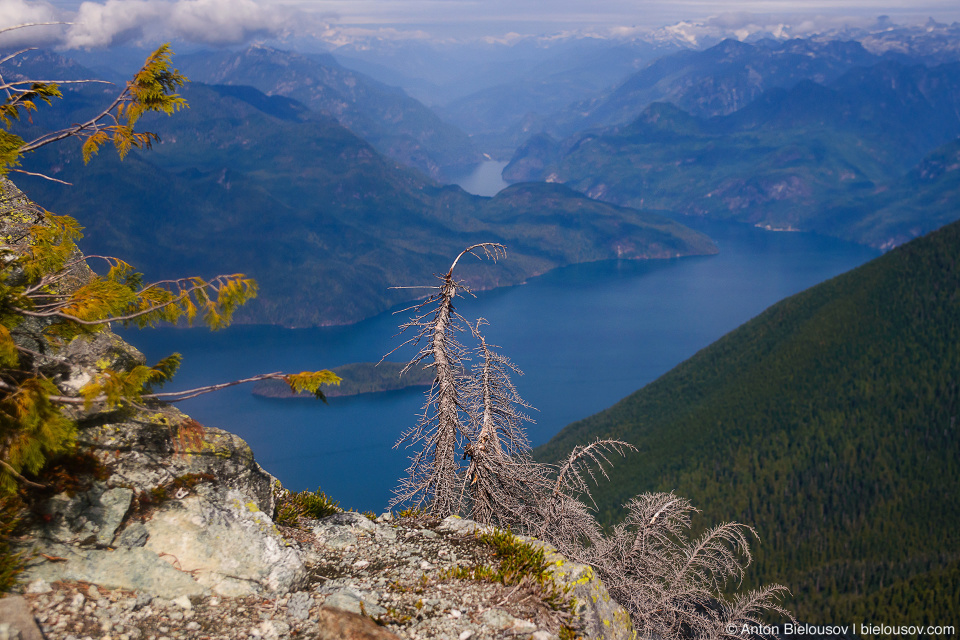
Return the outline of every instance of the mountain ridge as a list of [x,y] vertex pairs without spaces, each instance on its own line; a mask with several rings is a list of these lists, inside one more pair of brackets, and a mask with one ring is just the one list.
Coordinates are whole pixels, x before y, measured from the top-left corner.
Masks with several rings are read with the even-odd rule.
[[[193,107],[172,117],[145,118],[143,125],[162,137],[149,154],[131,153],[123,164],[109,151],[84,168],[77,147],[68,144],[44,150],[25,159],[24,167],[76,184],[70,188],[26,175],[22,187],[51,210],[73,215],[90,230],[84,248],[92,254],[122,256],[154,278],[242,271],[261,282],[260,297],[238,312],[237,321],[300,326],[353,323],[408,300],[409,294],[388,287],[426,282],[465,246],[481,241],[498,241],[508,246],[508,260],[486,269],[468,265],[463,273],[470,285],[481,289],[520,283],[530,277],[571,262],[624,258],[672,257],[716,252],[709,239],[665,218],[596,202],[565,188],[543,187],[544,202],[531,201],[533,187],[519,186],[491,198],[470,195],[458,187],[441,185],[417,172],[390,161],[330,117],[302,108],[287,98],[269,97],[254,89],[243,90],[192,83],[182,91]],[[54,128],[77,120],[75,112],[94,108],[107,95],[95,86],[71,90],[66,100],[40,113],[26,126]],[[511,224],[497,218],[521,207],[547,223],[537,228],[516,217]],[[99,202],[98,213],[80,206],[85,201]]]
[[[854,218],[869,219],[875,192],[890,191],[941,145],[949,145],[960,133],[960,62],[929,67],[886,61],[872,67],[850,71],[826,87],[806,79],[790,89],[776,88],[765,92],[747,106],[728,115],[700,118],[668,103],[655,103],[629,124],[579,134],[562,140],[540,135],[519,148],[503,173],[507,181],[544,179],[564,183],[597,199],[624,205],[677,211],[684,214],[734,220],[768,228],[814,231],[884,248],[935,228],[929,218],[945,221],[956,219],[955,208],[944,200],[934,214],[903,201],[896,218],[885,219],[881,227],[870,231]],[[841,221],[825,219],[823,212],[842,202],[846,211]],[[916,232],[906,236],[903,230],[917,228]]]
[[280,95],[295,99],[310,108],[334,117],[343,125],[369,142],[382,153],[440,180],[446,170],[478,163],[483,158],[468,137],[454,126],[443,121],[430,110],[398,88],[388,86],[342,66],[329,54],[305,55],[255,44],[241,52],[224,51],[196,53],[178,57],[177,64],[188,77],[208,84],[249,85],[269,95]]

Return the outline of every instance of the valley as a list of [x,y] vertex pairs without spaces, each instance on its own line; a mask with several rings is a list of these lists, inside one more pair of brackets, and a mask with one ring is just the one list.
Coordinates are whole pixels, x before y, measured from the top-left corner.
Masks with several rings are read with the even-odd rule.
[[610,470],[610,482],[600,482],[593,494],[608,523],[619,519],[620,505],[642,488],[675,489],[702,504],[707,522],[723,515],[754,524],[764,544],[757,549],[757,575],[791,586],[797,617],[822,620],[883,619],[894,621],[957,619],[956,600],[939,598],[939,593],[956,593],[960,580],[956,522],[960,514],[952,497],[960,471],[956,413],[960,399],[954,373],[960,369],[957,249],[960,238],[960,223],[954,223],[853,270],[782,301],[611,408],[569,426],[536,452],[547,460],[559,460],[574,444],[612,436],[636,444],[639,453]]
[[[513,379],[521,396],[537,409],[528,430],[538,460],[558,463],[573,449],[600,438],[620,438],[637,448],[591,491],[604,526],[617,525],[625,502],[643,491],[675,491],[703,510],[694,526],[734,520],[753,526],[761,539],[745,587],[781,582],[793,593],[785,604],[804,622],[948,623],[960,620],[960,557],[956,420],[960,221],[960,23],[893,24],[885,15],[874,22],[802,31],[784,24],[726,28],[722,20],[608,34],[591,30],[460,41],[359,31],[325,40],[250,37],[229,46],[193,47],[173,61],[192,80],[181,92],[191,107],[171,116],[150,114],[140,124],[159,136],[151,150],[134,150],[122,162],[106,147],[87,165],[75,140],[28,155],[9,177],[49,211],[74,216],[84,228],[83,252],[122,257],[151,279],[242,272],[259,282],[258,297],[236,312],[235,325],[217,333],[181,326],[149,331],[119,330],[153,362],[177,350],[186,358],[172,391],[274,370],[334,368],[346,379],[342,388],[324,387],[329,404],[292,398],[284,384],[233,389],[185,402],[181,408],[204,424],[233,431],[250,443],[260,464],[293,491],[319,487],[349,508],[381,511],[411,452],[393,447],[421,412],[432,369],[398,379],[399,362],[411,356],[396,328],[463,247],[480,242],[503,243],[507,255],[496,263],[469,259],[456,268],[473,293],[457,300],[455,312],[489,321],[488,339],[526,373]],[[4,78],[120,79],[140,51],[132,45],[121,52],[43,48],[16,55],[0,66]],[[63,98],[9,125],[25,138],[75,122],[104,105],[116,88],[98,84],[66,84]],[[397,363],[372,366],[387,353]]]

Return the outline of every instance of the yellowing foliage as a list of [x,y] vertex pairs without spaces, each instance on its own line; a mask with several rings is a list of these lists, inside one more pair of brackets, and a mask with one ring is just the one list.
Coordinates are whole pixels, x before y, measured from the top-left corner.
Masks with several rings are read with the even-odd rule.
[[[152,366],[138,365],[124,369],[104,368],[75,395],[64,395],[52,379],[71,363],[57,360],[59,348],[80,336],[101,331],[111,322],[142,327],[199,320],[214,330],[228,326],[236,309],[257,295],[257,283],[241,274],[220,275],[210,279],[193,277],[149,283],[127,262],[113,257],[83,257],[75,245],[83,230],[74,218],[55,215],[34,204],[2,177],[15,168],[23,154],[70,136],[83,140],[83,160],[88,161],[104,143],[112,142],[122,159],[132,148],[149,148],[157,135],[134,130],[139,118],[147,112],[173,113],[189,105],[175,92],[187,79],[171,67],[171,51],[166,44],[153,53],[108,108],[86,121],[27,142],[7,130],[22,114],[62,96],[56,83],[0,82],[7,99],[0,104],[0,226],[6,235],[0,235],[0,499],[28,480],[23,474],[36,474],[51,456],[70,450],[76,442],[76,424],[62,409],[71,406],[92,410],[113,410],[164,400],[175,401],[242,382],[238,381],[182,392],[159,393],[154,390],[172,378],[181,361],[176,353]],[[338,384],[340,379],[329,370],[286,375],[277,372],[249,379],[283,378],[296,391],[307,390],[322,398],[320,384]],[[45,338],[46,344],[36,346],[37,338]]]

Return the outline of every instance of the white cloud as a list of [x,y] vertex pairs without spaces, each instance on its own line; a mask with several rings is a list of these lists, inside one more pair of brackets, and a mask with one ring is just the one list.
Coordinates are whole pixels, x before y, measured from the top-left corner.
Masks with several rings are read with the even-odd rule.
[[[326,23],[317,15],[309,16],[298,10],[270,0],[113,0],[66,3],[61,0],[53,3],[34,0],[0,0],[0,28],[26,22],[61,20],[71,22],[69,26],[51,30],[39,45],[54,41],[64,48],[88,48],[107,47],[132,41],[150,44],[165,40],[180,39],[202,44],[223,45],[241,44],[256,38],[274,37],[310,28],[325,27]],[[24,41],[37,42],[37,32],[32,30],[29,35],[17,36]],[[0,34],[3,44],[13,44],[10,34]]]
[[83,2],[67,31],[64,45],[68,48],[89,48],[109,46],[122,43],[142,36],[144,25],[153,24],[163,16],[165,3],[142,0],[108,0],[102,4],[91,2]]
[[437,41],[436,37],[429,33],[421,30],[403,30],[392,27],[371,28],[361,27],[334,27],[327,24],[326,28],[314,31],[310,34],[333,46],[340,46],[349,44],[359,41],[388,40],[393,41],[426,40]]
[[218,45],[240,44],[255,37],[269,36],[274,37],[290,30],[295,22],[293,12],[281,6],[267,4],[253,0],[180,0],[173,5],[171,13],[167,21],[177,36],[188,40]]
[[[58,21],[58,13],[52,6],[45,2],[28,2],[24,0],[0,0],[0,29],[22,25]],[[0,34],[0,45],[7,46],[40,45],[58,41],[63,30],[62,26],[49,26],[18,29]]]
[[23,0],[0,0],[0,24],[4,27],[22,24],[49,21],[54,20],[56,13],[52,6],[44,2],[27,2]]
[[663,25],[675,25],[674,32],[660,31],[677,39],[692,42],[707,41],[721,34],[746,38],[761,34],[787,37],[875,18],[880,13],[889,13],[896,19],[909,17],[903,11],[920,12],[942,20],[960,19],[958,0],[918,0],[908,9],[901,0],[735,0],[597,0],[586,5],[582,0],[0,0],[0,27],[31,21],[70,20],[77,23],[69,27],[30,31],[29,37],[19,32],[0,34],[0,44],[13,44],[14,39],[47,46],[56,37],[62,47],[102,47],[133,40],[145,45],[176,39],[215,45],[239,44],[254,39],[282,37],[313,37],[336,44],[358,39],[409,40],[488,37],[493,41],[508,43],[518,38],[509,32],[566,34],[569,30],[625,38],[642,36],[642,32]]

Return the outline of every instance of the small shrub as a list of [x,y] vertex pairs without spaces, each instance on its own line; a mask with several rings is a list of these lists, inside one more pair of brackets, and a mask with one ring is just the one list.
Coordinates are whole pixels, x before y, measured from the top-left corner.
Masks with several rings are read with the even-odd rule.
[[492,549],[498,562],[496,568],[486,565],[460,566],[452,567],[439,575],[441,579],[460,579],[499,583],[508,586],[525,585],[529,593],[536,595],[544,604],[556,613],[562,638],[573,638],[577,635],[574,626],[574,613],[576,609],[576,599],[570,596],[568,586],[557,585],[550,570],[551,564],[546,558],[545,550],[522,540],[508,531],[496,530],[491,533],[479,534],[478,540]]
[[544,549],[523,541],[508,531],[497,530],[491,533],[484,533],[479,536],[479,540],[493,549],[499,561],[498,581],[506,585],[516,585],[526,580],[538,587],[545,603],[556,611],[574,610],[575,602],[567,596],[569,589],[557,585],[548,569],[552,565],[547,561]]
[[284,490],[280,494],[274,517],[274,522],[279,525],[289,527],[300,528],[300,518],[320,519],[343,511],[338,502],[331,500],[319,487],[315,492],[305,491],[294,493]]
[[37,480],[46,487],[38,492],[31,492],[36,496],[44,496],[65,493],[71,496],[84,492],[90,489],[95,481],[103,481],[110,477],[110,471],[95,454],[86,450],[75,450],[69,453],[62,454],[51,460],[37,476]]

